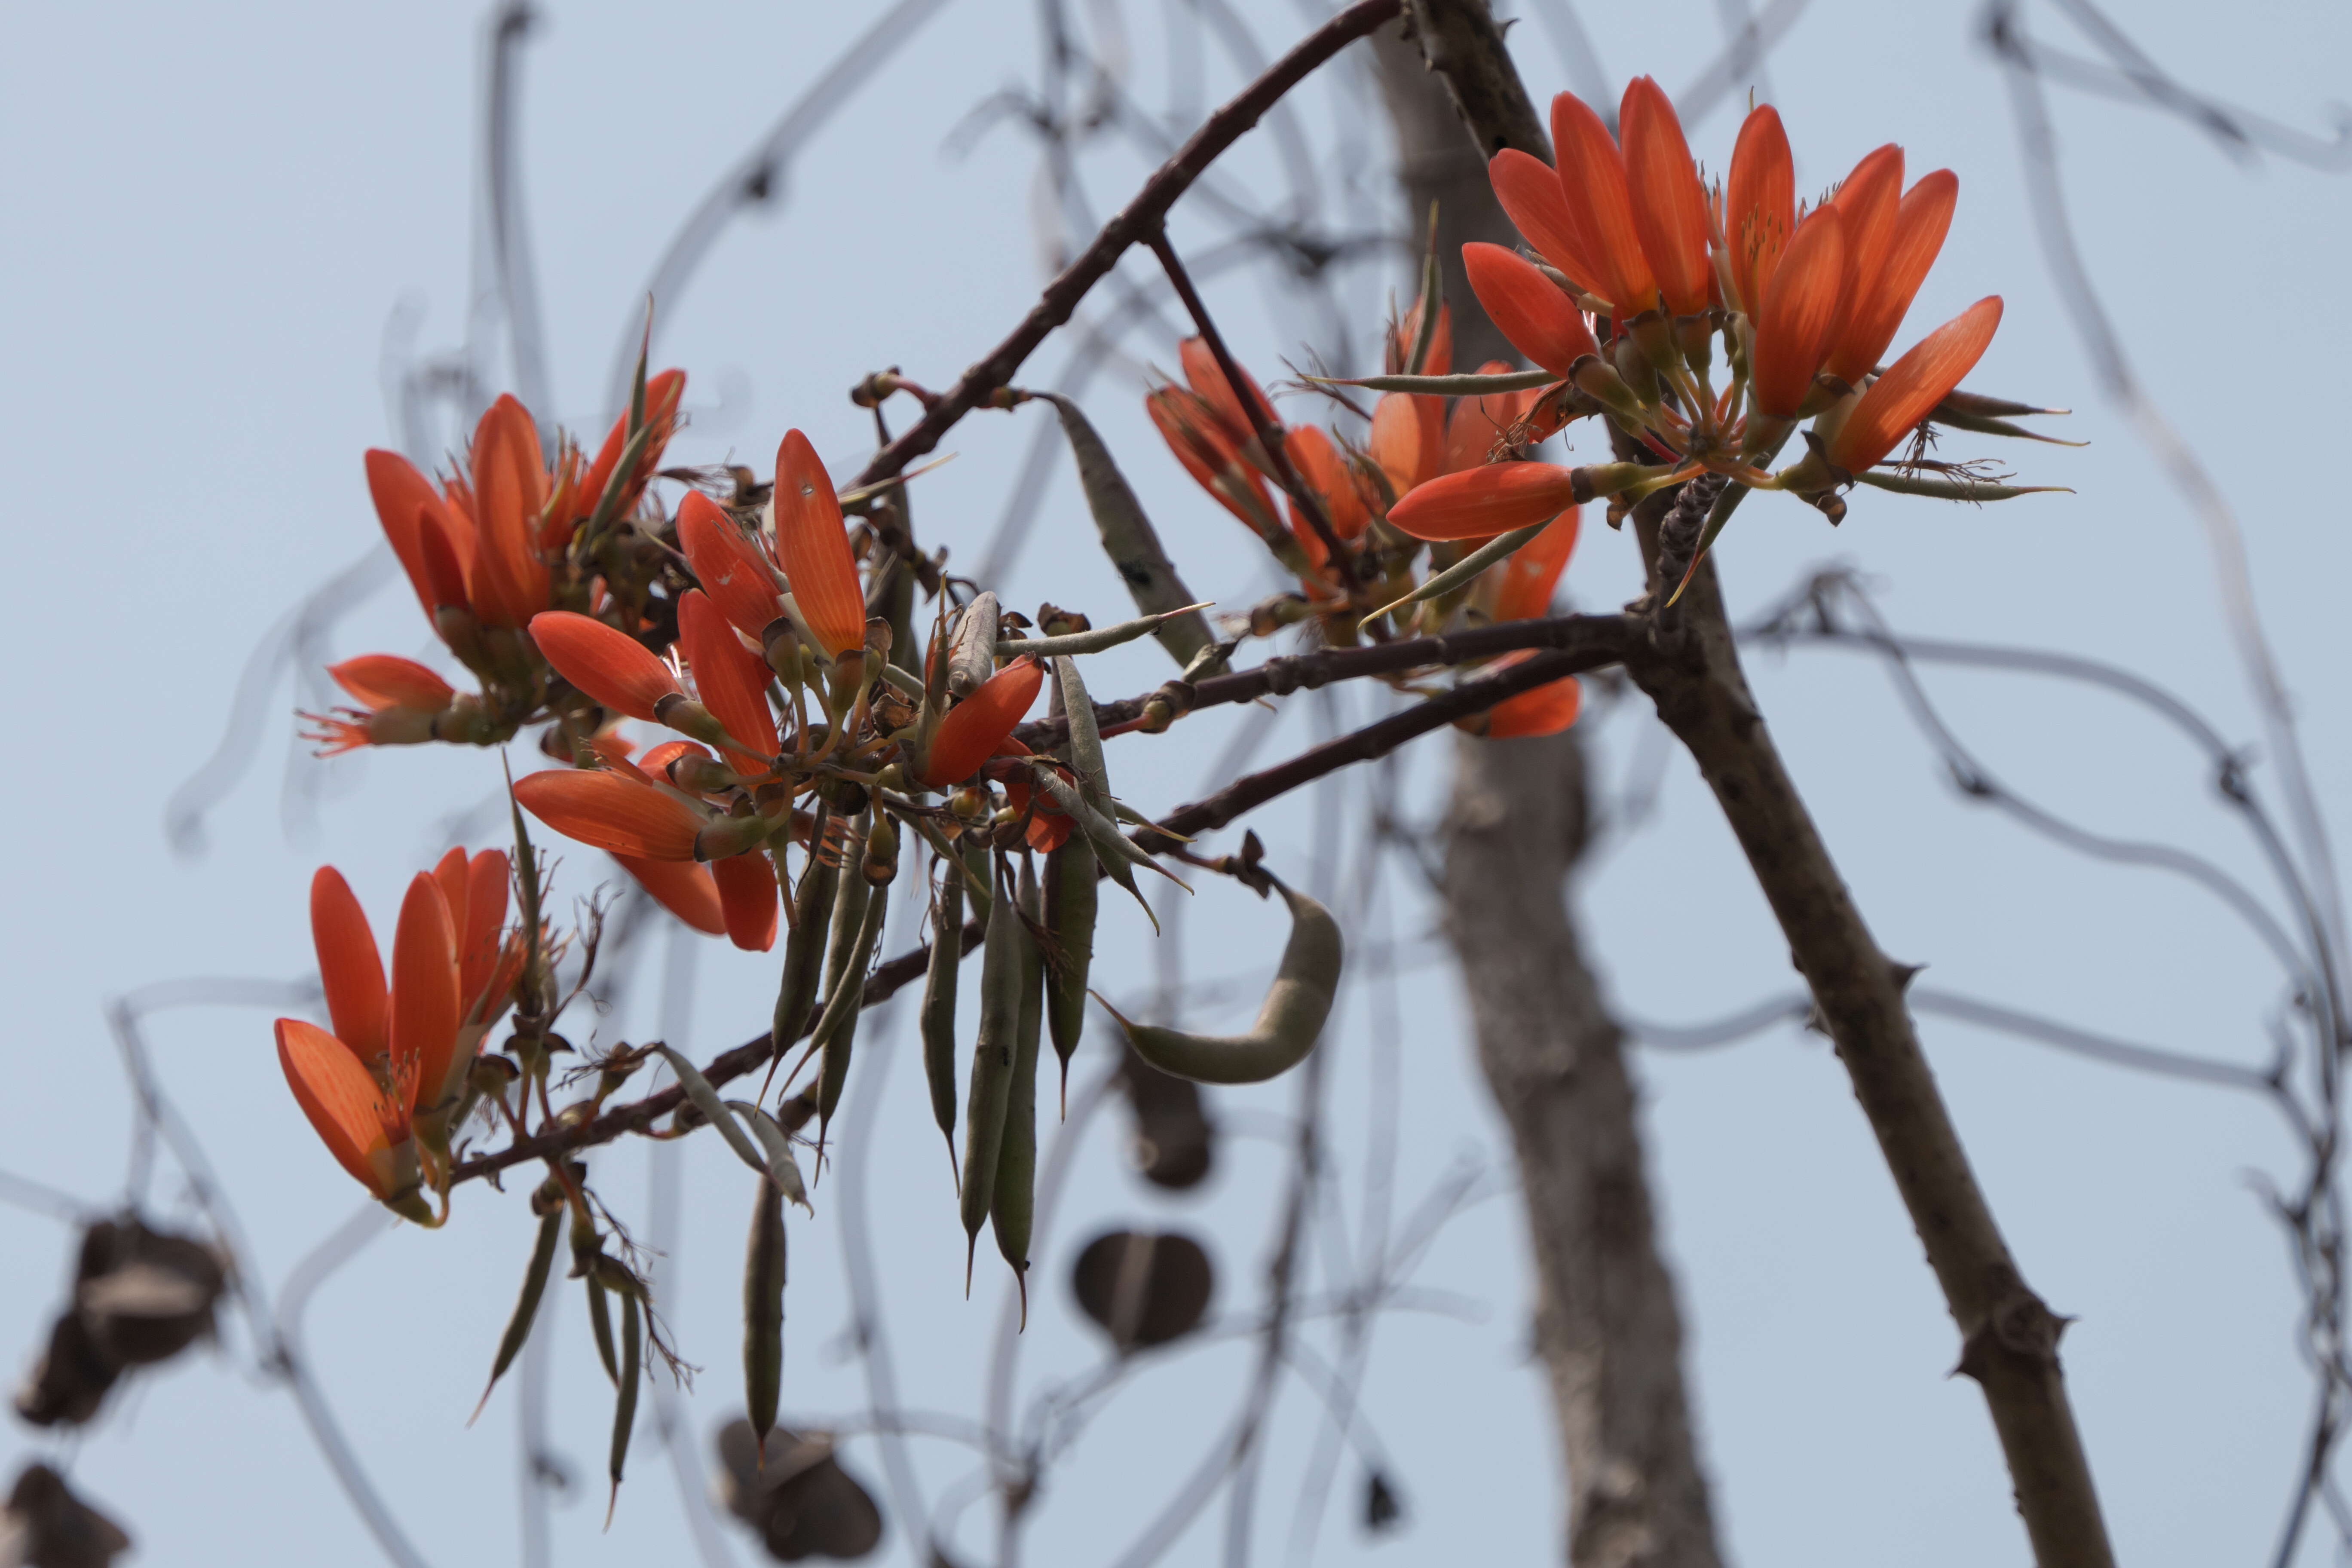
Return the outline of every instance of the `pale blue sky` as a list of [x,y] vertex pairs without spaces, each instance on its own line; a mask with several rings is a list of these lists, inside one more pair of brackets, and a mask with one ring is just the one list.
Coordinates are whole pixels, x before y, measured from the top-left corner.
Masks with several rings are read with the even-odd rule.
[[[174,976],[294,977],[310,968],[303,889],[322,859],[343,868],[381,922],[458,809],[498,776],[485,752],[424,752],[292,765],[331,781],[314,813],[281,811],[293,700],[278,689],[260,762],[209,824],[209,850],[178,860],[159,823],[164,797],[215,743],[247,652],[310,588],[374,537],[358,454],[391,437],[380,382],[387,318],[421,306],[421,343],[454,344],[464,328],[478,10],[471,5],[51,7],[14,18],[0,68],[0,396],[16,475],[19,761],[3,868],[16,892],[1,969],[17,1002],[0,1163],[103,1205],[121,1190],[128,1099],[100,1014],[107,997]],[[1698,1415],[1727,1551],[1740,1562],[1982,1563],[2025,1560],[1981,1399],[1948,1377],[1955,1336],[1834,1059],[1817,1037],[1784,1031],[1697,1056],[1643,1054],[1640,1068],[1665,1227],[1692,1326]],[[1791,503],[1744,510],[1719,555],[1737,611],[1826,560],[1868,574],[1906,631],[2071,649],[2155,678],[2252,743],[2257,726],[2195,522],[2102,405],[2034,247],[1999,73],[1967,8],[1817,0],[1768,67],[1810,190],[1880,141],[1960,174],[1958,220],[1903,342],[1988,291],[2009,310],[1977,384],[2069,406],[2092,446],[1998,452],[2074,494],[1974,510],[1865,493],[1840,531]],[[2131,1077],[1942,1020],[1923,1028],[1956,1118],[2028,1276],[2059,1311],[2079,1411],[2122,1557],[2191,1563],[2267,1558],[2307,1406],[2289,1271],[2253,1187],[2294,1170],[2272,1112],[2249,1097]],[[696,425],[673,449],[765,466],[789,424],[844,468],[869,437],[843,389],[875,367],[949,382],[1026,310],[1041,279],[1032,147],[1013,126],[946,149],[983,98],[1034,76],[1027,8],[954,0],[804,154],[773,214],[733,229],[665,318],[663,359],[688,368]],[[2352,343],[2329,291],[2352,243],[2352,187],[2278,161],[2241,168],[2193,130],[2099,100],[2058,103],[2068,191],[2137,367],[2228,491],[2246,526],[2257,586],[2339,837],[2352,784],[2352,727],[2338,698],[2351,543],[2326,475]],[[1937,984],[2135,1040],[2249,1062],[2265,1055],[2278,976],[2214,904],[2179,882],[2068,858],[1955,800],[1878,668],[1843,652],[1756,658],[1766,713],[1882,942]],[[556,405],[574,427],[596,424],[612,351],[670,227],[870,14],[864,6],[551,4],[525,65],[524,141]],[[520,1273],[529,1225],[520,1194],[468,1190],[447,1230],[383,1238],[318,1297],[309,1344],[353,1442],[434,1563],[516,1559],[514,1394],[463,1428]],[[1558,1500],[1513,1198],[1504,1194],[1446,1227],[1414,1279],[1480,1304],[1475,1320],[1402,1311],[1381,1321],[1364,1407],[1411,1512],[1409,1533],[1370,1545],[1352,1530],[1360,1475],[1351,1460],[1318,1560],[1538,1562],[1556,1553]],[[231,1354],[191,1357],[63,1449],[11,1426],[0,1453],[69,1455],[77,1482],[122,1518],[145,1564],[369,1560],[289,1402]],[[1676,759],[1658,808],[1579,889],[1610,992],[1631,1015],[1687,1023],[1789,991],[1786,949],[1694,773]],[[2004,677],[1934,672],[1948,717],[1988,762],[2026,789],[2119,836],[2166,837],[2256,878],[2195,755],[2108,699]],[[157,1060],[251,1231],[271,1291],[357,1205],[286,1096],[261,1009],[163,1015],[151,1026]],[[996,1316],[996,1279],[961,1298],[961,1236],[913,1064],[898,1059],[873,1143],[873,1215],[903,1398],[975,1414]],[[1024,1351],[1024,1388],[1084,1369],[1095,1354],[1063,1279],[1098,1222],[1180,1223],[1216,1232],[1223,1308],[1253,1298],[1283,1159],[1288,1084],[1219,1097],[1233,1131],[1206,1192],[1174,1202],[1120,1168],[1115,1117],[1085,1144]],[[1238,1346],[1150,1373],[1051,1479],[1032,1532],[1033,1561],[1114,1557],[1204,1450],[1247,1357]],[[2352,65],[2352,13],[2294,3],[2133,5],[2121,18],[2168,68],[2301,127],[2324,129]],[[555,1511],[556,1559],[681,1560],[682,1522],[648,1423],[610,1535],[599,1533],[607,1407],[574,1298],[551,1334],[556,1440],[584,1484]],[[1456,1021],[1449,971],[1423,963],[1399,977],[1402,1101],[1412,1111],[1391,1173],[1408,1209],[1462,1163],[1506,1153]],[[682,1280],[668,1308],[684,1353],[704,1369],[685,1419],[704,1435],[740,1405],[735,1320],[742,1176],[706,1139],[683,1155]],[[1115,368],[1087,402],[1202,592],[1240,602],[1258,567],[1229,519],[1187,485],[1140,416],[1138,384]],[[836,1210],[793,1229],[787,1413],[837,1416],[864,1404],[846,1321]],[[920,485],[918,522],[967,564],[982,551],[1039,416],[975,416]],[[1718,38],[1707,2],[1585,9],[1612,86],[1654,71],[1671,91]],[[1116,577],[1088,546],[1076,489],[1057,477],[1008,600],[1116,612]],[[1351,1224],[1364,1192],[1368,1110],[1389,1002],[1377,989],[1334,1032],[1332,1141]],[[46,1219],[1,1208],[0,1346],[29,1353],[66,1266],[67,1237]],[[772,963],[707,947],[688,1026],[670,1034],[698,1057],[758,1032]],[[1194,794],[1239,716],[1118,743],[1122,793],[1158,810]],[[1295,295],[1234,276],[1211,288],[1237,349],[1262,374],[1328,336]],[[1296,100],[1327,153],[1351,137],[1369,151],[1332,209],[1390,215],[1380,123],[1360,99],[1318,83]],[[1276,920],[1226,887],[1203,889],[1185,942],[1203,976],[1250,971]],[[1287,1386],[1256,1529],[1260,1561],[1288,1551],[1292,1498],[1321,1419],[1302,1385]],[[372,598],[331,637],[336,654],[425,643],[405,594]],[[1637,585],[1631,541],[1595,525],[1568,590],[1590,606]],[[1644,729],[1632,705],[1592,707],[1600,777],[1612,790],[1639,771]],[[1424,950],[1427,898],[1400,874],[1360,942]],[[1150,984],[1148,928],[1112,915],[1098,962],[1130,993]],[[1132,12],[1136,92],[1161,100],[1170,58],[1156,9]],[[1255,824],[1278,855],[1310,858],[1311,803],[1286,801]],[[1396,278],[1377,258],[1350,274],[1357,354]],[[1539,93],[1572,84],[1539,21],[1513,36]],[[653,1034],[659,952],[604,1038]],[[1411,810],[1434,810],[1447,767],[1425,742],[1403,769]],[[640,1149],[598,1165],[611,1201],[642,1215]],[[1107,213],[1146,164],[1104,153],[1085,167]],[[1104,661],[1102,682],[1138,690],[1163,677],[1148,646]],[[1270,195],[1277,169],[1262,135],[1220,173]],[[916,1445],[935,1497],[969,1468],[960,1450]],[[1255,8],[1269,49],[1286,47],[1306,6]],[[1264,755],[1298,748],[1320,721],[1302,698]],[[1169,1561],[1218,1560],[1223,1507]],[[1690,128],[1718,167],[1735,126],[1727,109]],[[1198,204],[1180,209],[1180,243],[1223,232]],[[602,874],[583,851],[565,858],[568,889]]]

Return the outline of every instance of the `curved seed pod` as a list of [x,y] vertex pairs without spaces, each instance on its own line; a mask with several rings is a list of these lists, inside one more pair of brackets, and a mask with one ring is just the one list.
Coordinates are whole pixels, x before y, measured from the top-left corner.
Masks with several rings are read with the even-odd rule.
[[990,1215],[1007,1112],[1022,999],[1021,921],[1010,897],[993,898],[983,947],[981,1015],[969,1077],[961,1217],[968,1237],[967,1290],[969,1294],[971,1257],[979,1230]]
[[1152,634],[1181,668],[1217,641],[1204,616],[1180,613],[1200,602],[1177,574],[1149,519],[1098,434],[1074,401],[1054,394],[1036,394],[1055,405],[1076,463],[1082,489],[1106,552],[1120,574],[1139,609],[1149,615],[1176,613]]
[[586,1286],[593,1335],[600,1358],[610,1380],[618,1385],[620,1374],[615,1354],[605,1288],[593,1269],[586,1275]]
[[961,954],[963,879],[957,867],[948,866],[933,895],[931,942],[919,1014],[924,1065],[935,1119],[947,1142],[952,1171],[954,1166],[954,1133],[957,1117],[955,1046],[956,1005]]
[[862,857],[864,817],[862,813],[844,845],[841,858],[846,870],[836,877],[831,920],[831,938],[823,972],[822,995],[829,1002],[836,993],[855,949],[862,923],[870,887],[849,863]]
[[1561,377],[1545,369],[1496,374],[1451,374],[1443,375],[1384,374],[1353,379],[1310,376],[1301,377],[1309,384],[1350,386],[1386,393],[1400,393],[1442,396],[1479,396],[1500,393],[1529,390],[1552,385]]
[[970,695],[996,672],[995,655],[1001,610],[998,598],[994,592],[982,592],[958,618],[949,644],[946,678],[949,694],[957,700]]
[[1203,601],[1097,628],[1024,640],[1000,640],[995,647],[998,656],[1010,658],[1024,653],[1041,658],[1100,652],[1153,633],[1178,616],[1207,608],[1214,601]]
[[1075,658],[1064,657],[1055,660],[1055,677],[1066,723],[1070,762],[1078,775],[1085,792],[1096,801],[1108,799],[1110,794],[1105,754],[1092,704]]
[[743,1290],[745,1318],[743,1349],[747,1411],[763,1462],[766,1438],[774,1426],[780,1394],[783,1352],[782,1335],[787,1262],[782,1193],[772,1178],[760,1177],[748,1240]]
[[716,1128],[733,1152],[755,1171],[766,1171],[766,1163],[760,1150],[704,1076],[687,1058],[666,1045],[656,1047],[678,1078],[688,1099],[708,1121]]
[[870,889],[846,963],[813,1037],[814,1047],[821,1052],[818,1101],[820,1162],[831,1115],[836,1110],[846,1081],[867,969],[886,920],[889,902],[889,888],[886,884]]
[[1035,1089],[1045,1004],[1045,979],[1040,945],[1028,922],[1041,919],[1043,900],[1033,857],[1024,855],[1017,898],[1018,910],[1027,917],[1018,933],[1021,989],[1013,1063],[991,1211],[992,1225],[1003,1257],[1013,1268],[1021,1295],[1022,1326],[1025,1329],[1028,1253],[1033,1229],[1036,1155]]
[[608,1468],[611,1484],[605,1526],[609,1529],[631,1437],[642,1372],[643,1326],[639,1304],[635,1293],[622,1291],[621,1363]]
[[1079,837],[1049,854],[1046,860],[1045,924],[1054,939],[1046,992],[1048,1026],[1060,1066],[1062,1102],[1066,1117],[1068,1065],[1082,1036],[1097,909],[1097,859],[1090,844]]
[[1237,1037],[1213,1037],[1119,1020],[1140,1057],[1160,1070],[1202,1082],[1230,1084],[1261,1082],[1277,1076],[1302,1061],[1318,1037],[1330,1008],[1343,965],[1343,944],[1336,921],[1320,903],[1276,882],[1292,915],[1293,928],[1276,977],[1251,1032]]
[[539,1231],[518,1302],[497,1352],[488,1384],[467,1425],[478,1417],[496,1384],[527,1342],[549,1276],[564,1213],[561,1205],[551,1206],[541,1217]]
[[828,856],[825,846],[832,819],[829,805],[820,805],[810,843],[813,856],[793,895],[793,921],[786,944],[772,1037],[772,1054],[779,1058],[806,1026],[818,996],[828,927],[824,919],[835,901],[840,868],[838,858]]
[[1486,568],[1508,556],[1543,533],[1554,520],[1547,520],[1496,537],[1482,544],[1451,566],[1435,573],[1407,594],[1360,618],[1360,627],[1403,605],[1437,597],[1470,583]]
[[764,1155],[763,1175],[777,1184],[785,1198],[814,1215],[785,1130],[760,1106],[738,1100],[725,1102],[749,1127]]

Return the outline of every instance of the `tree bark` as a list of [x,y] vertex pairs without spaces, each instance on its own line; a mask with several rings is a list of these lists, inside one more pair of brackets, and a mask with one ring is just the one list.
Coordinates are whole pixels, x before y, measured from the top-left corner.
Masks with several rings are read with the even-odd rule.
[[[2041,1568],[2113,1568],[2113,1552],[2056,1350],[2064,1323],[2025,1282],[1974,1175],[1903,999],[1911,971],[1880,950],[1790,777],[1745,680],[1710,562],[1701,562],[1679,605],[1663,608],[1680,563],[1689,559],[1719,480],[1707,477],[1644,501],[1633,513],[1651,573],[1651,592],[1640,606],[1650,631],[1627,655],[1626,668],[1697,763],[1774,910],[1927,1253],[1962,1341],[1957,1370],[1980,1384],[2012,1482],[2017,1507]],[[1512,145],[1542,155],[1543,135],[1485,0],[1407,0],[1406,17],[1482,151]]]
[[[1603,1007],[1564,900],[1565,883],[1585,844],[1584,770],[1574,731],[1537,741],[1459,741],[1442,889],[1447,929],[1468,991],[1480,1063],[1512,1135],[1535,1271],[1535,1349],[1547,1374],[1566,1471],[1570,1562],[1580,1568],[1715,1568],[1719,1560],[1682,1368],[1682,1331],[1674,1283],[1658,1252],[1633,1083],[1622,1033]],[[1461,270],[1461,244],[1471,239],[1517,243],[1486,179],[1486,157],[1418,44],[1386,27],[1375,38],[1380,84],[1397,131],[1405,199],[1418,237],[1435,202],[1439,256],[1453,319],[1455,368],[1517,355],[1477,307]]]

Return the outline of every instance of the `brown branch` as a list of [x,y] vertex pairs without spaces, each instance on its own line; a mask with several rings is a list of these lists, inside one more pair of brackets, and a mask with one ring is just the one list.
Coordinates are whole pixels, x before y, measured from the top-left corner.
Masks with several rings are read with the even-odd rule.
[[[1702,562],[1678,612],[1667,612],[1628,653],[1625,667],[1701,767],[1774,910],[1885,1158],[1963,1339],[1958,1369],[1978,1380],[1986,1396],[2040,1568],[2112,1568],[2113,1553],[2056,1352],[2063,1322],[2024,1282],[1970,1167],[1903,1000],[1910,973],[1879,950],[1778,753],[1744,678],[1710,562]],[[1431,67],[1444,74],[1481,148],[1544,151],[1532,107],[1483,0],[1412,0],[1412,13]],[[1652,605],[1674,585],[1656,576],[1660,509],[1647,505],[1636,513],[1652,569]],[[1704,487],[1686,487],[1694,510]]]
[[927,408],[922,417],[871,459],[854,482],[861,487],[898,475],[913,460],[932,450],[953,425],[1010,382],[1026,358],[1053,331],[1067,321],[1087,292],[1111,270],[1126,249],[1158,234],[1169,211],[1202,173],[1292,88],[1346,46],[1402,14],[1403,0],[1357,0],[1291,49],[1235,98],[1213,112],[1180,151],[1150,177],[1134,198],[1046,288],[1038,302],[1009,337],[967,371]]
[[[1334,682],[1468,663],[1525,649],[1549,649],[1602,657],[1578,668],[1588,670],[1615,661],[1635,628],[1623,616],[1571,616],[1496,624],[1458,632],[1361,647],[1330,648],[1270,658],[1251,668],[1194,682],[1184,712],[1318,688]],[[1048,750],[1067,740],[1066,721],[1052,718],[1020,726],[1014,735],[1034,751]],[[1106,729],[1139,718],[1155,693],[1094,705],[1097,724]]]
[[[1161,820],[1173,832],[1192,836],[1223,826],[1255,806],[1352,763],[1375,758],[1422,734],[1477,713],[1552,679],[1617,663],[1622,640],[1604,641],[1596,635],[1589,647],[1545,652],[1503,671],[1463,682],[1452,690],[1308,751],[1279,765],[1244,777],[1201,802],[1180,806]],[[684,1103],[683,1089],[674,1086],[612,1110],[582,1125],[527,1139],[456,1166],[452,1184],[491,1175],[529,1161],[550,1160],[633,1133],[646,1132]],[[866,980],[861,1005],[870,1008],[925,973],[928,951],[918,949],[877,964]],[[723,1085],[767,1065],[772,1056],[770,1034],[762,1034],[715,1058],[701,1069],[712,1086]],[[1138,843],[1161,852],[1180,846],[1165,836],[1144,828],[1134,836]],[[961,949],[966,955],[979,946],[985,930],[974,921],[965,923]],[[817,1016],[814,1009],[793,1039],[804,1037]],[[1588,617],[1604,625],[1612,617]]]

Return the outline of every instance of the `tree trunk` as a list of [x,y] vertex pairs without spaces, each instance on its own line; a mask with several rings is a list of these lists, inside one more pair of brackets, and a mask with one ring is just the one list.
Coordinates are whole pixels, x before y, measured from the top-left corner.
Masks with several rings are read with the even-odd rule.
[[[1541,740],[1459,742],[1443,890],[1448,932],[1462,966],[1483,1068],[1514,1139],[1536,1272],[1535,1346],[1548,1375],[1568,1475],[1569,1561],[1581,1568],[1712,1568],[1718,1563],[1706,1485],[1700,1471],[1681,1364],[1682,1335],[1673,1282],[1659,1255],[1622,1035],[1603,1008],[1565,906],[1565,881],[1585,845],[1584,770],[1574,731]],[[1384,28],[1375,38],[1381,84],[1398,132],[1403,188],[1417,235],[1434,200],[1458,370],[1513,354],[1466,289],[1459,258],[1464,240],[1517,241],[1491,195],[1480,145],[1465,132],[1447,88],[1424,62],[1422,47]]]

